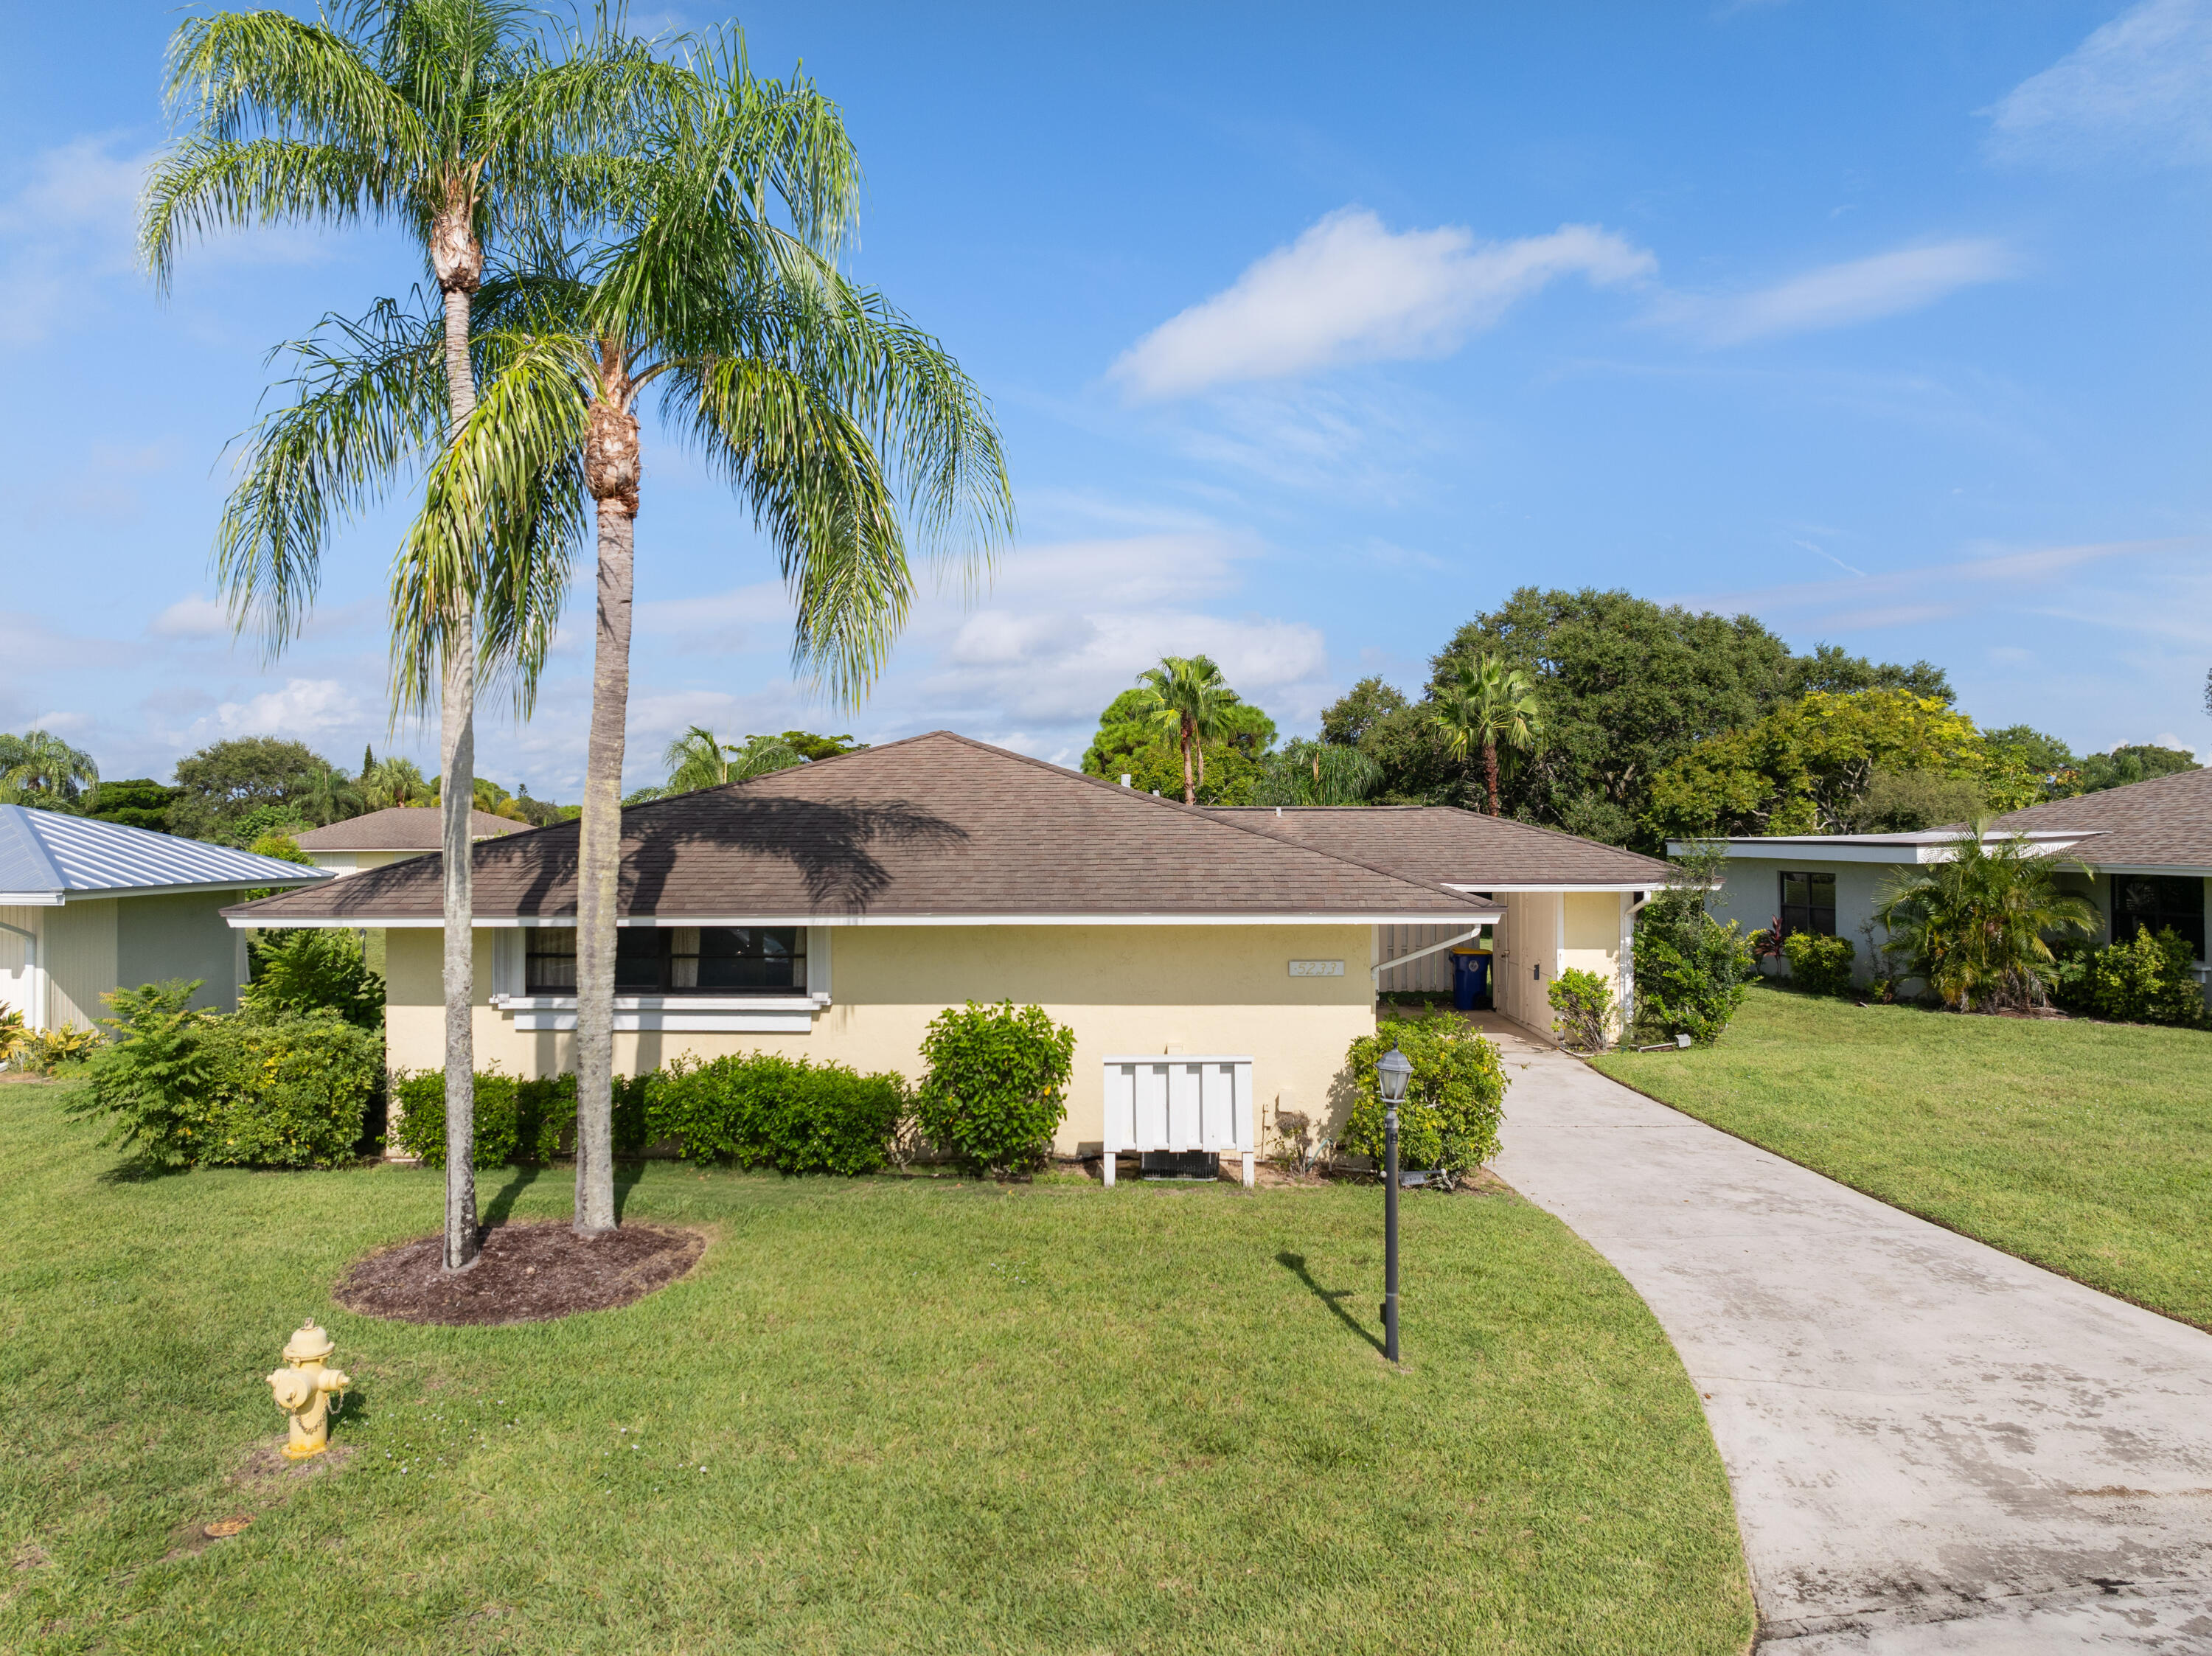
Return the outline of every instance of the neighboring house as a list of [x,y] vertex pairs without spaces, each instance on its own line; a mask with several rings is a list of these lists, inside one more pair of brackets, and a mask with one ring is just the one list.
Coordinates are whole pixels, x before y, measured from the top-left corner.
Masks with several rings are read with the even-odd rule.
[[[2200,983],[2207,979],[2207,881],[2212,879],[2212,770],[2197,769],[2027,808],[1995,819],[1991,836],[2023,835],[2062,864],[2061,884],[2089,900],[2100,917],[2094,941],[2126,940],[2143,927],[2172,930],[2191,942]],[[1856,972],[1863,981],[1873,973],[1872,948],[1885,938],[1873,919],[1874,910],[1901,873],[1916,865],[1944,861],[1969,829],[1956,825],[1918,833],[1753,837],[1725,840],[1729,859],[1725,885],[1709,906],[1717,919],[1740,920],[1747,931],[1779,921],[1784,931],[1801,930],[1850,937],[1860,948]]]
[[[964,1001],[1035,1003],[1073,1028],[1079,1044],[1060,1151],[1096,1149],[1114,1077],[1149,1054],[1233,1062],[1261,1115],[1284,1107],[1327,1115],[1348,1043],[1373,1028],[1375,980],[1389,927],[1436,927],[1438,938],[1471,939],[1508,912],[1478,895],[1511,852],[1542,844],[1548,877],[1521,925],[1540,932],[1549,901],[1568,917],[1527,944],[1534,961],[1556,960],[1559,944],[1617,959],[1621,894],[1605,889],[1606,936],[1583,941],[1570,862],[1594,852],[1607,875],[1664,873],[1660,865],[1566,838],[1449,813],[1374,813],[1400,825],[1398,857],[1464,877],[1448,882],[1391,867],[1368,847],[1334,849],[1327,813],[1213,812],[1188,807],[941,731],[624,810],[615,1062],[633,1073],[678,1056],[765,1049],[914,1075],[929,1020]],[[526,1077],[573,1067],[575,823],[475,847],[478,1060]],[[440,865],[424,858],[230,910],[233,925],[386,928],[388,1052],[393,1067],[434,1068],[441,1061]]]
[[[298,834],[294,841],[327,872],[343,876],[441,850],[441,809],[403,806],[381,810]],[[532,825],[476,810],[471,813],[471,835],[476,842],[529,830]]]
[[226,924],[222,911],[242,890],[325,882],[320,871],[222,846],[106,822],[16,805],[0,805],[0,1004],[21,1010],[33,1031],[88,1026],[107,1012],[100,997],[114,989],[177,978],[202,980],[194,1005],[232,1011],[246,976],[244,936]]

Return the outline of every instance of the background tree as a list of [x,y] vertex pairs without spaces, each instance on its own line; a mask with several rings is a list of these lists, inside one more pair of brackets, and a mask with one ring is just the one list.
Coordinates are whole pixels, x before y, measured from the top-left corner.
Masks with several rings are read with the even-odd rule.
[[[849,734],[826,736],[792,729],[775,738],[810,762],[865,749],[869,744],[856,742]],[[764,743],[772,739],[765,737],[748,736],[747,743]]]
[[1811,656],[1792,656],[1786,665],[1781,688],[1782,696],[1793,698],[1816,692],[1843,695],[1870,689],[1899,689],[1950,706],[1956,701],[1945,670],[1923,659],[1906,667],[1893,664],[1874,664],[1847,653],[1839,646],[1817,643]]
[[2079,791],[2085,794],[2199,768],[2190,751],[2146,744],[2122,744],[2104,754],[2091,754],[2079,762]]
[[724,743],[708,728],[695,725],[670,743],[662,758],[669,768],[667,781],[657,792],[663,797],[726,785],[809,762],[801,753],[780,737],[749,736],[743,744]]
[[1259,806],[1350,806],[1363,804],[1382,779],[1381,766],[1357,747],[1298,737],[1263,758],[1247,803]]
[[98,767],[90,755],[43,729],[33,729],[20,736],[0,733],[0,803],[14,803],[75,811],[99,784]]
[[1905,690],[1871,690],[1843,696],[1815,692],[1784,704],[1759,721],[1700,744],[1670,765],[1653,781],[1650,821],[1655,835],[1675,838],[1754,834],[1804,834],[1847,832],[1877,773],[1917,773],[1972,783],[1981,810],[2014,810],[2036,797],[2036,784],[2009,749],[1990,749],[1970,718]]
[[366,806],[371,810],[428,804],[436,798],[436,792],[412,760],[389,755],[385,759],[373,761],[358,779],[356,786]]
[[[605,173],[594,146],[629,123],[658,68],[639,43],[604,33],[552,61],[539,42],[540,15],[514,0],[352,0],[326,21],[302,21],[272,9],[186,19],[172,38],[168,94],[187,130],[155,163],[147,187],[142,237],[148,264],[165,285],[179,245],[211,229],[281,222],[381,221],[405,229],[422,247],[440,298],[437,336],[380,308],[385,339],[368,339],[374,364],[262,425],[222,523],[216,561],[236,623],[258,626],[272,656],[299,631],[312,600],[328,529],[441,435],[457,434],[476,403],[471,306],[484,277],[487,243],[556,234]],[[473,1132],[471,798],[473,722],[480,651],[493,662],[518,661],[524,701],[555,619],[530,603],[565,585],[565,567],[545,581],[513,576],[532,567],[537,515],[512,506],[473,525],[467,577],[444,583],[435,628],[418,628],[406,642],[435,658],[445,795],[442,826],[447,1127],[459,1149],[448,1156],[446,1268],[464,1269],[478,1249],[469,1144]],[[484,579],[486,540],[508,554],[509,600],[488,602]],[[400,663],[401,711],[426,707],[425,662]]]
[[577,1230],[589,1236],[614,1226],[611,1114],[616,907],[636,517],[641,503],[640,397],[656,387],[663,411],[746,500],[778,550],[798,611],[795,662],[836,700],[856,699],[878,671],[911,604],[908,538],[974,569],[1011,528],[1012,498],[988,409],[955,361],[878,297],[846,283],[832,260],[854,207],[857,170],[839,112],[804,82],[785,86],[751,76],[735,34],[701,49],[638,127],[601,238],[532,282],[531,310],[501,339],[504,366],[439,466],[395,585],[414,636],[429,631],[477,524],[538,514],[548,477],[574,481],[591,500],[597,539],[598,600],[592,707],[579,846]]
[[240,843],[234,836],[256,810],[279,812],[282,822],[305,827],[308,820],[297,804],[315,773],[331,768],[326,761],[302,743],[270,737],[231,738],[213,743],[176,762],[173,777],[181,794],[169,810],[169,827],[177,834],[224,843]]
[[[1492,652],[1530,674],[1547,725],[1542,749],[1500,781],[1504,812],[1611,842],[1655,852],[1660,846],[1647,820],[1652,778],[1699,742],[1752,723],[1803,689],[1845,682],[1920,687],[1947,701],[1950,690],[1936,668],[1869,663],[1825,645],[1802,658],[1750,616],[1729,618],[1653,603],[1621,591],[1523,589],[1460,628],[1435,658],[1421,700],[1430,702],[1455,673],[1455,662]],[[1376,803],[1467,803],[1465,768],[1452,759],[1427,707],[1409,707],[1380,680],[1366,680],[1323,715],[1324,738],[1353,743],[1383,767]]]
[[1188,804],[1196,804],[1196,787],[1205,775],[1204,743],[1225,734],[1227,713],[1241,701],[1211,658],[1201,654],[1191,658],[1167,657],[1139,676],[1136,706],[1140,719],[1171,733],[1182,761],[1183,802]]
[[[1171,731],[1153,717],[1142,688],[1124,691],[1102,713],[1098,728],[1079,765],[1085,773],[1115,781],[1126,773],[1134,790],[1174,797],[1181,789],[1182,764],[1179,725]],[[1215,735],[1200,743],[1196,792],[1200,804],[1237,805],[1255,803],[1277,733],[1274,721],[1262,710],[1241,699],[1221,712]]]
[[161,784],[149,778],[101,781],[89,802],[87,816],[154,832],[168,832],[167,810],[185,791]]
[[1492,654],[1454,663],[1455,675],[1437,692],[1435,719],[1444,731],[1448,750],[1462,761],[1479,755],[1485,779],[1489,815],[1499,815],[1499,745],[1524,752],[1534,749],[1542,730],[1541,713],[1528,676]]

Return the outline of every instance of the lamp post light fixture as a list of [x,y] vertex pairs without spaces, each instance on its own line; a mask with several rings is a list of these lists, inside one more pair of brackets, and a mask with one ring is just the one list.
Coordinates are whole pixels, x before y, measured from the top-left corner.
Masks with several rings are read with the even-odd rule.
[[1399,1282],[1398,1210],[1400,1187],[1398,1137],[1398,1107],[1404,1098],[1413,1067],[1395,1044],[1376,1066],[1380,1092],[1385,1108],[1385,1295],[1382,1307],[1386,1360],[1395,1364],[1399,1361]]

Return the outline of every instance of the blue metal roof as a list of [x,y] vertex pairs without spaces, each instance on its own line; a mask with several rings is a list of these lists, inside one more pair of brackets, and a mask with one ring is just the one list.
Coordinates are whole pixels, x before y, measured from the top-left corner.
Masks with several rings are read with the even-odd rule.
[[309,884],[331,877],[315,869],[200,841],[31,807],[0,804],[0,903],[55,904],[76,896],[177,889],[226,889]]

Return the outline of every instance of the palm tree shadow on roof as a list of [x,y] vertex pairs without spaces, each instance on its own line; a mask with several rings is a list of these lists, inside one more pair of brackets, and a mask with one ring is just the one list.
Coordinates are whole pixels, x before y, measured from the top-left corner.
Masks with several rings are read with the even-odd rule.
[[[686,846],[727,844],[750,854],[787,861],[800,876],[815,911],[864,913],[892,877],[875,852],[892,846],[954,851],[968,842],[967,831],[923,807],[901,801],[878,803],[821,800],[749,794],[738,784],[624,811],[620,908],[626,914],[656,913],[678,853]],[[563,887],[572,906],[576,861],[576,837],[571,830],[556,848],[546,843],[546,834],[519,837],[493,852],[520,852],[523,840],[537,840],[539,849],[535,877],[518,899],[521,912],[528,914]],[[478,848],[480,870],[490,847]]]

